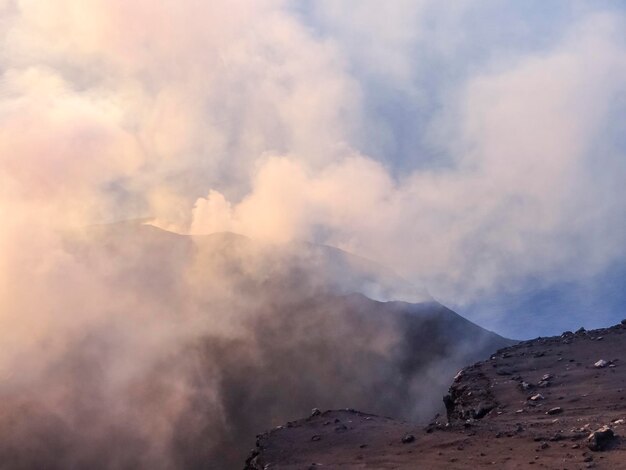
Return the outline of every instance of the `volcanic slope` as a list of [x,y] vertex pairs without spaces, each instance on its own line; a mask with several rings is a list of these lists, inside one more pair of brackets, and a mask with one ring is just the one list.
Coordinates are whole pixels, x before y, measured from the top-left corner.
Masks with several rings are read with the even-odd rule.
[[[157,470],[184,469],[238,469],[254,443],[256,433],[294,418],[315,406],[330,408],[353,406],[404,419],[428,419],[441,405],[440,395],[446,391],[449,377],[462,365],[488,356],[490,352],[512,342],[467,321],[400,278],[376,264],[331,247],[301,243],[268,246],[239,235],[224,233],[193,237],[168,232],[138,221],[98,226],[66,234],[60,255],[68,269],[57,280],[63,288],[46,298],[41,315],[55,327],[35,349],[46,354],[15,354],[14,374],[5,376],[0,387],[0,469],[132,468]],[[381,301],[401,298],[412,302]]]
[[282,426],[257,437],[257,446],[246,463],[248,469],[366,468],[377,469],[457,469],[480,468],[517,469],[537,468],[552,469],[626,469],[626,324],[609,328],[590,331],[565,332],[562,336],[530,340],[499,350],[487,360],[467,367],[457,374],[445,399],[448,417],[438,415],[429,425],[423,426],[349,410],[328,411]]

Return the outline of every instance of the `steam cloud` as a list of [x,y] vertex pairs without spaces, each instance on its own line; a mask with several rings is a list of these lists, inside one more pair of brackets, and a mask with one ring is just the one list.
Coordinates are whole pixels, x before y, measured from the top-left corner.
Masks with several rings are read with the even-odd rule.
[[[124,219],[154,216],[156,225],[181,233],[237,232],[268,244],[307,240],[339,247],[389,266],[436,297],[461,303],[512,289],[530,277],[546,284],[585,279],[626,258],[626,163],[623,140],[626,87],[625,12],[587,7],[546,13],[553,21],[548,28],[531,13],[492,3],[457,2],[453,9],[432,1],[290,3],[282,1],[0,0],[0,329],[3,417],[21,409],[39,426],[2,430],[2,441],[25,440],[67,426],[52,449],[60,455],[73,443],[120,437],[118,445],[132,450],[105,465],[176,466],[171,448],[145,448],[187,441],[175,425],[200,407],[224,430],[230,426],[218,373],[198,376],[196,370],[219,366],[207,358],[222,357],[229,364],[254,364],[263,347],[238,349],[265,318],[269,337],[290,324],[287,316],[271,322],[272,300],[246,291],[240,280],[267,270],[256,258],[244,257],[247,272],[237,275],[201,265],[203,245],[193,238],[177,243],[173,255],[163,257],[159,245],[122,229],[123,242],[81,227]],[[507,42],[481,34],[481,20],[505,24],[511,35]],[[218,435],[197,444],[200,461],[220,445]],[[320,293],[317,277],[303,281],[304,299]],[[74,467],[95,460],[86,445],[85,456],[71,452]],[[93,237],[110,250],[91,252]],[[363,351],[357,346],[345,354],[356,357]],[[222,342],[205,345],[206,334]],[[287,300],[274,310],[291,311]],[[389,345],[380,345],[380,355],[388,354]],[[390,328],[390,343],[399,333]],[[273,383],[258,389],[270,393]]]

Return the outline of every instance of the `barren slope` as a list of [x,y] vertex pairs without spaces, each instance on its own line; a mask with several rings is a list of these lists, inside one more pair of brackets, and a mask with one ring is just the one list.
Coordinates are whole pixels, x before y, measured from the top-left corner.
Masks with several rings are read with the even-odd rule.
[[[556,337],[531,340],[500,350],[489,359],[466,368],[454,379],[448,400],[450,425],[445,417],[439,417],[425,427],[352,411],[331,411],[292,423],[259,436],[257,448],[248,463],[249,468],[288,469],[319,468],[443,468],[447,469],[476,468],[518,469],[525,468],[573,469],[586,468],[626,468],[626,444],[620,436],[626,436],[626,366],[623,359],[626,352],[626,326],[618,325],[607,329],[569,333]],[[592,451],[587,444],[590,433],[607,424],[617,435],[600,451]],[[608,362],[602,367],[594,366],[600,359]]]

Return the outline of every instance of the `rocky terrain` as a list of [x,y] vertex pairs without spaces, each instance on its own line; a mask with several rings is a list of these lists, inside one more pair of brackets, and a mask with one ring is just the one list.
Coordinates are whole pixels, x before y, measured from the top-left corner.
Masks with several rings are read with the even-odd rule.
[[517,469],[535,468],[572,470],[590,468],[609,469],[626,468],[626,329],[625,321],[611,328],[589,331],[565,332],[561,336],[525,341],[497,351],[488,359],[465,368],[456,375],[444,400],[446,411],[427,424],[420,425],[350,410],[314,411],[309,418],[287,423],[257,437],[257,445],[244,465],[247,470],[271,469],[360,468],[385,469],[455,469],[478,468]]

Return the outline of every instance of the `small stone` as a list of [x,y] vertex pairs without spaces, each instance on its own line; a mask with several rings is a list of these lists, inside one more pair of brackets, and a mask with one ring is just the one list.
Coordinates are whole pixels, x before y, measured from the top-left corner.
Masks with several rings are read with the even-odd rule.
[[531,396],[530,399],[532,401],[537,401],[545,399],[543,395],[538,393],[538,394]]
[[607,445],[615,438],[615,434],[611,428],[607,426],[603,426],[589,435],[587,440],[589,449],[593,451],[600,451],[606,448]]
[[314,441],[319,441],[321,440],[321,436],[319,435],[316,435],[312,436],[311,440]]
[[560,407],[555,407],[553,408],[552,408],[545,413],[548,415],[552,415],[559,414],[563,412],[563,409]]
[[607,366],[608,364],[607,360],[601,359],[594,363],[594,367],[599,368],[603,368]]
[[317,408],[313,408],[310,416],[313,417],[321,415],[321,411]]
[[523,380],[520,384],[520,386],[522,389],[523,390],[528,390],[533,387],[532,386],[532,385],[524,381]]
[[407,444],[407,443],[411,443],[415,441],[415,436],[411,434],[406,434],[406,435],[402,437],[402,443]]

